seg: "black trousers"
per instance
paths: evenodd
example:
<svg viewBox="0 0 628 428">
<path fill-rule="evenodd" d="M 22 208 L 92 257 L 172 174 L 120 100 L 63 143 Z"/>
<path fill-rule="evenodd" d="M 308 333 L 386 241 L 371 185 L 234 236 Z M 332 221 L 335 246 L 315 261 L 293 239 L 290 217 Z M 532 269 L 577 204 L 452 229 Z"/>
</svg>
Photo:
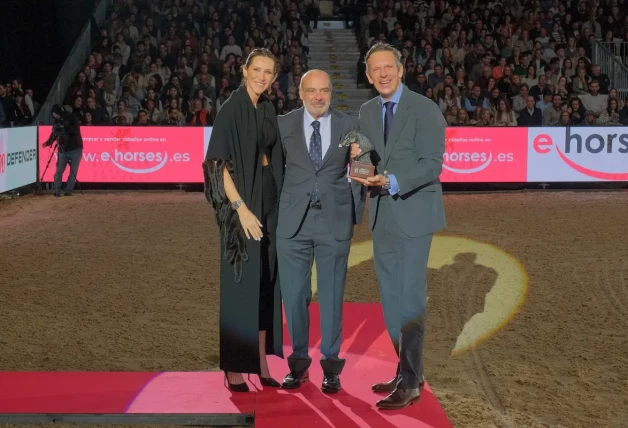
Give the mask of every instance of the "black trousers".
<svg viewBox="0 0 628 428">
<path fill-rule="evenodd" d="M 262 217 L 259 221 L 263 224 L 262 231 L 263 235 L 261 243 L 261 273 L 260 288 L 259 311 L 259 331 L 265 331 L 272 330 L 273 326 L 273 305 L 276 271 L 276 253 L 274 240 L 275 236 L 270 236 L 268 230 L 272 228 L 273 224 L 276 225 L 278 215 L 277 210 L 277 190 L 275 181 L 271 171 L 270 166 L 263 166 L 262 171 L 263 180 L 262 183 Z"/>
</svg>

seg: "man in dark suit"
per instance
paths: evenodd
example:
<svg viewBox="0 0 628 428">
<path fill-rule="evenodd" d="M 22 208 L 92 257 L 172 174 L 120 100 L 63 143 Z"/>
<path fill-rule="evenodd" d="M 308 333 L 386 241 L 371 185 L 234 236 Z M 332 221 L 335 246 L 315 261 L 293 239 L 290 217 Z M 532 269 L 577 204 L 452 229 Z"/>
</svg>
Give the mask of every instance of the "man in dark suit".
<svg viewBox="0 0 628 428">
<path fill-rule="evenodd" d="M 390 392 L 389 396 L 377 402 L 377 406 L 384 409 L 400 409 L 419 399 L 420 389 L 424 384 L 424 371 L 422 357 L 427 297 L 427 265 L 433 234 L 446 226 L 440 177 L 445 149 L 445 136 L 446 122 L 438 106 L 432 100 L 411 91 L 400 82 L 404 73 L 400 52 L 386 44 L 375 44 L 366 55 L 367 76 L 380 95 L 364 104 L 360 110 L 359 123 L 361 132 L 374 143 L 377 156 L 373 156 L 376 175 L 360 182 L 370 187 L 369 224 L 373 234 L 374 260 L 386 326 L 399 358 L 397 375 L 390 381 L 373 385 L 375 392 Z"/>
<path fill-rule="evenodd" d="M 361 223 L 366 197 L 366 188 L 358 183 L 349 181 L 347 175 L 351 152 L 350 146 L 340 146 L 343 139 L 351 130 L 357 128 L 357 119 L 330 108 L 332 85 L 328 74 L 319 70 L 311 70 L 301 78 L 299 94 L 305 106 L 277 118 L 286 157 L 286 168 L 283 188 L 280 196 L 277 235 L 277 245 L 280 281 L 286 316 L 293 352 L 288 358 L 290 372 L 285 378 L 282 386 L 287 389 L 296 389 L 309 378 L 309 367 L 312 361 L 308 354 L 309 324 L 308 306 L 311 300 L 311 273 L 314 260 L 317 267 L 317 282 L 321 316 L 321 364 L 324 375 L 322 390 L 333 394 L 341 389 L 339 376 L 346 361 L 339 357 L 342 328 L 342 308 L 349 253 L 354 225 Z"/>
<path fill-rule="evenodd" d="M 528 96 L 526 100 L 526 107 L 519 113 L 518 122 L 518 126 L 532 127 L 535 126 L 542 126 L 543 115 L 540 109 L 536 107 L 536 99 L 532 96 Z"/>
</svg>

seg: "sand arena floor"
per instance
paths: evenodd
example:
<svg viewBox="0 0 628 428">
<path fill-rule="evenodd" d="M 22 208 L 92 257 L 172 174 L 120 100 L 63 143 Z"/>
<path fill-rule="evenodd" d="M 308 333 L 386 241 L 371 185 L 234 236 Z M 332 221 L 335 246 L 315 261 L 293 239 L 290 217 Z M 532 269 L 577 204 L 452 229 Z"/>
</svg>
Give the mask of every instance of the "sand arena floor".
<svg viewBox="0 0 628 428">
<path fill-rule="evenodd" d="M 426 377 L 456 427 L 628 427 L 628 220 L 627 192 L 554 192 L 446 195 L 448 228 L 435 239 L 430 262 L 427 339 L 425 345 Z M 122 192 L 81 194 L 72 198 L 32 197 L 0 202 L 0 369 L 5 370 L 211 370 L 217 367 L 218 275 L 217 231 L 211 210 L 201 193 Z M 345 300 L 349 302 L 377 302 L 378 296 L 367 228 L 362 225 L 357 231 L 351 257 Z"/>
</svg>

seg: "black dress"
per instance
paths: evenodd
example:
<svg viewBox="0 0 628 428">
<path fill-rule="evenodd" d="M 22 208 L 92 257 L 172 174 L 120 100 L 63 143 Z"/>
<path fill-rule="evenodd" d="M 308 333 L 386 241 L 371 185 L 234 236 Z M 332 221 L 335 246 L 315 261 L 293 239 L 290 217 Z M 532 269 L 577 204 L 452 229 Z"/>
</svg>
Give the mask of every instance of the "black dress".
<svg viewBox="0 0 628 428">
<path fill-rule="evenodd" d="M 265 331 L 272 330 L 273 320 L 273 302 L 275 282 L 274 280 L 276 263 L 276 247 L 275 236 L 270 234 L 269 231 L 275 231 L 277 227 L 278 215 L 278 199 L 277 186 L 272 173 L 271 165 L 264 165 L 262 169 L 262 217 L 260 221 L 263 225 L 262 229 L 263 235 L 261 242 L 261 274 L 259 308 L 259 331 Z M 264 109 L 258 106 L 256 113 L 258 132 L 258 145 L 260 152 L 270 159 L 273 147 L 277 139 L 277 134 L 270 123 L 264 116 Z"/>
<path fill-rule="evenodd" d="M 260 98 L 256 109 L 253 105 L 244 87 L 237 89 L 223 105 L 216 118 L 203 168 L 205 177 L 205 196 L 214 208 L 221 235 L 220 262 L 220 370 L 242 373 L 260 373 L 259 344 L 259 331 L 266 330 L 266 354 L 283 357 L 281 299 L 277 265 L 275 236 L 277 223 L 278 199 L 283 181 L 285 159 L 273 106 L 266 98 Z M 236 211 L 232 209 L 224 191 L 223 172 L 225 168 L 229 171 L 240 196 L 249 209 L 263 224 L 263 240 L 246 239 Z M 269 166 L 261 166 L 264 153 L 269 161 Z"/>
</svg>

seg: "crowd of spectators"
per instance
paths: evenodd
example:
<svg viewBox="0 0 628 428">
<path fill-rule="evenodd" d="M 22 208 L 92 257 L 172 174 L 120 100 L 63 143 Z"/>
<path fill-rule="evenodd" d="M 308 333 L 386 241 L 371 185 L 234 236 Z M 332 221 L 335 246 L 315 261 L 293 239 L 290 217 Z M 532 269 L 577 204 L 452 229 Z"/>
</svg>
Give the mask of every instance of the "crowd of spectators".
<svg viewBox="0 0 628 428">
<path fill-rule="evenodd" d="M 278 115 L 302 105 L 297 94 L 301 75 L 307 71 L 309 35 L 318 15 L 317 3 L 310 0 L 301 1 L 269 0 L 263 2 L 188 0 L 117 0 L 109 14 L 108 21 L 103 25 L 95 48 L 69 90 L 65 102 L 66 108 L 78 117 L 84 125 L 172 125 L 211 126 L 222 104 L 240 83 L 242 63 L 251 50 L 260 47 L 268 48 L 277 55 L 279 77 L 273 85 L 269 97 L 274 102 Z"/>
<path fill-rule="evenodd" d="M 5 127 L 17 127 L 30 125 L 39 110 L 40 106 L 33 98 L 33 90 L 29 89 L 24 90 L 22 80 L 18 78 L 5 83 L 0 83 L 0 128 Z"/>
<path fill-rule="evenodd" d="M 628 16 L 625 4 L 614 0 L 541 0 L 453 1 L 441 0 L 402 2 L 391 0 L 368 6 L 359 23 L 359 33 L 363 46 L 363 55 L 374 42 L 386 41 L 401 50 L 406 84 L 409 88 L 430 98 L 437 103 L 451 126 L 515 126 L 628 125 L 628 99 L 621 99 L 609 79 L 591 59 L 592 47 L 596 40 L 618 43 L 628 42 Z M 367 85 L 362 67 L 358 71 L 359 84 Z"/>
<path fill-rule="evenodd" d="M 519 126 L 628 125 L 628 99 L 621 99 L 609 78 L 591 59 L 592 44 L 598 41 L 628 42 L 628 15 L 620 0 L 500 0 L 485 2 L 478 0 L 379 1 L 335 0 L 335 9 L 346 14 L 345 21 L 355 29 L 361 53 L 357 79 L 358 87 L 369 87 L 364 74 L 364 54 L 373 43 L 384 40 L 400 49 L 405 70 L 404 81 L 409 88 L 435 100 L 451 126 Z M 211 126 L 221 105 L 240 82 L 242 63 L 252 48 L 266 47 L 277 55 L 279 77 L 269 93 L 279 115 L 302 105 L 298 92 L 301 75 L 308 70 L 309 34 L 315 26 L 319 13 L 317 0 L 212 1 L 208 0 L 117 0 L 100 32 L 96 47 L 68 92 L 65 104 L 86 125 L 172 125 Z"/>
</svg>

